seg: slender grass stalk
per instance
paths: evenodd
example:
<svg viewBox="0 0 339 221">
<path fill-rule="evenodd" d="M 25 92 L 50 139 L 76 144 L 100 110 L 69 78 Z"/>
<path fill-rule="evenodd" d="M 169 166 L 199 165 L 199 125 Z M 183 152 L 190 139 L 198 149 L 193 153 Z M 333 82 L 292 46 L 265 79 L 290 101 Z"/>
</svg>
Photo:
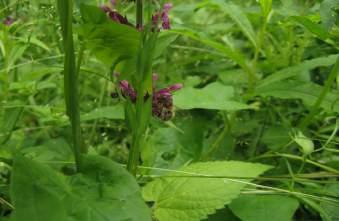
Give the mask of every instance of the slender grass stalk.
<svg viewBox="0 0 339 221">
<path fill-rule="evenodd" d="M 324 170 L 332 173 L 337 174 L 339 175 L 339 170 L 333 168 L 322 164 L 308 159 L 305 159 L 302 157 L 290 154 L 276 153 L 274 154 L 268 154 L 253 158 L 250 160 L 256 160 L 264 158 L 281 157 L 283 157 L 295 160 L 304 161 L 305 161 L 305 163 L 313 165 Z"/>
<path fill-rule="evenodd" d="M 299 125 L 299 127 L 302 131 L 303 130 L 310 124 L 314 117 L 317 113 L 320 106 L 324 100 L 331 87 L 332 84 L 336 78 L 339 72 L 339 58 L 337 58 L 337 60 L 327 80 L 326 81 L 323 89 L 317 100 L 313 106 L 309 114 L 303 119 Z"/>
<path fill-rule="evenodd" d="M 63 44 L 65 52 L 64 65 L 64 85 L 66 106 L 67 114 L 70 119 L 72 130 L 72 137 L 73 149 L 76 165 L 77 171 L 81 171 L 82 164 L 81 159 L 82 146 L 81 139 L 80 116 L 78 94 L 78 76 L 75 58 L 73 38 L 72 20 L 73 6 L 73 0 L 57 0 L 58 9 L 61 23 L 63 40 Z"/>
</svg>

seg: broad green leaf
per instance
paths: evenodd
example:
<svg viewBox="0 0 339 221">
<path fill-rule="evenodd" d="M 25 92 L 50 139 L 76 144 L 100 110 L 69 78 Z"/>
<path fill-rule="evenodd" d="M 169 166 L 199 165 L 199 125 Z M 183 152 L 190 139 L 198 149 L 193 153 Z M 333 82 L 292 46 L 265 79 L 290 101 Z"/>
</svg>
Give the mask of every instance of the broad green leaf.
<svg viewBox="0 0 339 221">
<path fill-rule="evenodd" d="M 18 156 L 14 162 L 13 172 L 11 186 L 11 198 L 15 207 L 15 211 L 13 217 L 15 221 L 80 221 L 151 221 L 150 210 L 142 199 L 139 187 L 132 175 L 127 172 L 123 167 L 106 158 L 95 156 L 88 156 L 84 157 L 84 172 L 68 177 L 67 183 L 65 177 L 48 167 L 28 159 L 24 157 Z"/>
<path fill-rule="evenodd" d="M 188 119 L 180 120 L 175 126 L 179 128 L 160 128 L 154 131 L 154 132 L 149 138 L 144 148 L 142 148 L 142 155 L 143 165 L 161 168 L 176 169 L 193 160 L 198 160 L 201 156 L 203 144 L 203 138 L 206 127 L 204 119 L 194 118 L 196 119 Z M 163 174 L 166 172 L 162 171 L 153 170 L 148 172 L 151 174 Z"/>
<path fill-rule="evenodd" d="M 156 58 L 163 54 L 172 42 L 173 43 L 178 37 L 178 35 L 170 33 L 168 33 L 164 32 L 163 34 L 162 32 L 157 40 L 157 43 L 154 55 L 154 58 Z"/>
<path fill-rule="evenodd" d="M 236 217 L 228 207 L 225 207 L 225 208 L 218 210 L 217 210 L 215 214 L 209 215 L 207 219 L 203 220 L 204 221 L 242 221 L 237 217 Z"/>
<path fill-rule="evenodd" d="M 26 157 L 29 157 L 36 161 L 45 163 L 49 165 L 54 168 L 61 169 L 65 164 L 74 162 L 73 154 L 72 150 L 70 146 L 66 141 L 65 139 L 61 138 L 57 139 L 50 139 L 40 145 L 36 146 L 29 147 L 22 149 L 21 153 L 25 154 Z M 60 163 L 57 162 L 62 162 Z"/>
<path fill-rule="evenodd" d="M 89 5 L 85 4 L 81 4 L 80 6 L 80 10 L 82 18 L 86 23 L 92 23 L 97 24 L 104 23 L 107 19 L 106 14 L 97 6 Z"/>
<path fill-rule="evenodd" d="M 117 105 L 113 106 L 110 106 L 98 108 L 88 113 L 82 115 L 81 117 L 81 121 L 87 121 L 101 119 L 124 119 L 124 110 L 123 105 Z"/>
<path fill-rule="evenodd" d="M 183 109 L 194 109 L 198 108 L 205 109 L 224 110 L 233 111 L 245 109 L 250 109 L 252 108 L 248 105 L 234 100 L 234 89 L 230 86 L 226 86 L 216 82 L 208 85 L 202 89 L 188 88 L 184 88 L 176 93 L 174 96 L 174 103 L 178 108 Z"/>
<path fill-rule="evenodd" d="M 272 74 L 265 78 L 265 79 L 261 80 L 258 86 L 259 88 L 273 83 L 276 82 L 296 76 L 306 71 L 309 71 L 315 68 L 320 67 L 324 67 L 329 66 L 335 64 L 336 60 L 338 56 L 336 53 L 335 55 L 331 55 L 327 56 L 304 61 L 301 63 L 297 65 L 280 70 L 279 71 Z"/>
<path fill-rule="evenodd" d="M 67 203 L 68 211 L 73 221 L 143 221 L 151 221 L 150 210 L 142 199 L 139 187 L 133 176 L 129 173 L 121 166 L 106 158 L 97 156 L 87 156 L 84 160 L 84 166 L 82 174 L 75 175 L 69 179 L 72 190 L 73 197 L 71 197 Z"/>
<path fill-rule="evenodd" d="M 244 12 L 243 12 L 242 8 L 231 2 L 227 2 L 218 0 L 215 0 L 211 2 L 213 2 L 220 6 L 237 24 L 240 28 L 241 30 L 251 42 L 255 48 L 257 48 L 256 37 L 256 35 L 253 28 L 251 23 Z"/>
<path fill-rule="evenodd" d="M 143 195 L 146 200 L 155 202 L 153 207 L 154 211 L 154 216 L 160 221 L 170 221 L 174 220 L 187 221 L 198 221 L 205 218 L 210 214 L 215 213 L 216 209 L 220 209 L 239 196 L 241 190 L 246 186 L 246 183 L 252 179 L 237 181 L 233 179 L 205 177 L 208 176 L 249 177 L 255 178 L 270 168 L 270 166 L 259 164 L 231 161 L 227 162 L 212 162 L 196 163 L 181 169 L 182 172 L 173 172 L 168 175 L 177 177 L 167 177 L 160 178 L 146 185 L 143 190 Z"/>
<path fill-rule="evenodd" d="M 278 82 L 265 86 L 260 87 L 256 91 L 257 95 L 260 95 L 266 97 L 272 96 L 273 97 L 285 99 L 301 99 L 305 105 L 310 106 L 314 105 L 323 89 L 323 87 L 319 85 L 312 83 L 307 83 L 296 81 L 284 81 L 282 82 Z M 321 107 L 328 112 L 339 112 L 339 104 L 337 101 L 337 97 L 338 91 L 334 89 L 332 93 L 328 93 L 321 104 Z"/>
<path fill-rule="evenodd" d="M 289 130 L 281 126 L 271 126 L 266 128 L 261 139 L 261 143 L 262 142 L 268 146 L 266 147 L 272 150 L 276 150 L 282 147 L 287 144 L 291 141 L 291 137 L 289 135 Z"/>
<path fill-rule="evenodd" d="M 331 221 L 339 221 L 339 205 L 337 204 L 325 202 L 321 202 L 320 205 L 324 210 L 324 211 L 331 219 Z M 326 193 L 327 194 L 335 197 L 339 197 L 339 184 L 328 184 L 324 189 Z"/>
<path fill-rule="evenodd" d="M 69 190 L 63 178 L 47 166 L 42 165 L 21 156 L 17 156 L 14 161 L 13 169 L 12 173 L 10 191 L 12 202 L 15 208 L 13 215 L 14 221 L 47 221 L 45 220 L 54 221 L 68 220 L 63 200 Z"/>
<path fill-rule="evenodd" d="M 87 48 L 91 50 L 95 54 L 98 59 L 102 61 L 106 64 L 110 66 L 120 57 L 126 59 L 134 57 L 136 54 L 139 46 L 140 34 L 135 28 L 125 25 L 119 24 L 115 22 L 108 22 L 103 24 L 85 24 L 81 25 L 78 29 L 79 35 L 84 38 Z"/>
<path fill-rule="evenodd" d="M 276 195 L 244 195 L 234 200 L 229 206 L 233 213 L 237 216 L 243 221 L 272 221 L 273 216 L 275 221 L 292 221 L 293 216 L 298 208 L 299 204 L 298 200 L 289 197 Z"/>
</svg>

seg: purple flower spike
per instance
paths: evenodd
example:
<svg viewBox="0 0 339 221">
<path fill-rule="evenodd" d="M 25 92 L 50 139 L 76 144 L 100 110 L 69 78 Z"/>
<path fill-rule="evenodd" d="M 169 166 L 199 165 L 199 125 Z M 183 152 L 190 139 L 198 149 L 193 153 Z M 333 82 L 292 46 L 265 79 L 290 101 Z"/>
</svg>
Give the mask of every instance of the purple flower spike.
<svg viewBox="0 0 339 221">
<path fill-rule="evenodd" d="M 171 91 L 175 91 L 180 90 L 183 86 L 183 84 L 182 84 L 178 83 L 180 84 L 175 84 L 167 88 Z"/>
<path fill-rule="evenodd" d="M 153 82 L 152 88 L 153 86 L 152 103 L 152 115 L 164 121 L 168 121 L 172 118 L 174 114 L 173 109 L 173 97 L 172 93 L 175 91 L 179 90 L 184 86 L 181 84 L 175 84 L 165 88 L 158 90 L 156 90 L 156 81 L 158 80 L 158 76 L 155 72 L 152 77 Z M 137 94 L 137 93 L 134 88 L 130 85 L 128 81 L 124 80 L 119 82 L 119 86 L 123 97 L 128 98 L 134 103 L 136 102 Z M 144 100 L 145 100 L 149 99 L 150 95 L 148 93 L 144 95 Z M 113 97 L 114 99 L 116 94 L 115 93 Z"/>
<path fill-rule="evenodd" d="M 102 11 L 106 13 L 111 19 L 112 20 L 118 23 L 127 25 L 132 26 L 128 21 L 128 19 L 115 10 L 111 10 L 113 9 L 109 6 L 107 5 L 101 5 L 100 7 Z M 110 2 L 113 8 L 115 7 L 116 2 L 115 0 L 111 0 Z"/>
<path fill-rule="evenodd" d="M 159 19 L 160 18 L 161 18 L 162 24 L 161 24 L 163 29 L 169 29 L 171 28 L 170 24 L 169 13 L 170 9 L 173 7 L 172 3 L 166 3 L 163 8 L 162 12 L 159 12 L 155 13 L 152 17 L 152 21 L 154 26 L 157 26 Z M 158 31 L 160 31 L 159 28 Z"/>
<path fill-rule="evenodd" d="M 162 120 L 166 121 L 170 120 L 173 116 L 173 99 L 172 92 L 176 91 L 182 88 L 184 86 L 181 84 L 177 84 L 161 89 L 157 91 L 153 91 L 152 108 L 152 115 Z"/>
<path fill-rule="evenodd" d="M 169 10 L 173 7 L 173 4 L 171 3 L 166 3 L 164 6 L 164 10 L 163 8 L 164 12 L 167 12 L 168 14 Z"/>
<path fill-rule="evenodd" d="M 137 93 L 136 92 L 132 86 L 130 85 L 128 81 L 124 80 L 119 83 L 119 84 L 121 92 L 122 95 L 126 98 L 131 98 L 129 99 L 133 102 L 136 102 Z"/>
<path fill-rule="evenodd" d="M 10 17 L 6 17 L 6 18 L 3 22 L 3 24 L 7 26 L 11 26 L 15 21 L 16 20 Z"/>
<path fill-rule="evenodd" d="M 108 14 L 109 16 L 112 20 L 121 24 L 130 25 L 130 22 L 129 24 L 128 19 L 117 12 L 115 11 L 110 11 Z"/>
<path fill-rule="evenodd" d="M 164 6 L 164 8 L 162 14 L 162 25 L 163 29 L 170 29 L 170 22 L 169 15 L 168 15 L 170 10 L 173 6 L 172 3 L 166 3 Z"/>
</svg>

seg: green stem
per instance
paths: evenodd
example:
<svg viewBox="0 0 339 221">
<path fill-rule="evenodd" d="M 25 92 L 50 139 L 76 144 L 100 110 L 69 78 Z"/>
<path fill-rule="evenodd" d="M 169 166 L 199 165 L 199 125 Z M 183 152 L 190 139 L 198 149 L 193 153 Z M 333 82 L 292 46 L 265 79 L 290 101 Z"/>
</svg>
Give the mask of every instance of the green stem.
<svg viewBox="0 0 339 221">
<path fill-rule="evenodd" d="M 136 108 L 135 115 L 137 123 L 135 124 L 137 128 L 132 128 L 133 132 L 132 141 L 132 145 L 130 150 L 128 162 L 127 169 L 132 175 L 136 176 L 137 172 L 137 168 L 139 163 L 140 147 L 142 141 L 143 135 L 143 128 L 141 127 L 142 123 L 143 115 L 144 108 L 143 107 L 145 103 L 144 100 L 143 93 L 144 89 L 143 84 L 144 84 L 143 79 L 145 69 L 144 66 L 145 65 L 143 61 L 144 59 L 143 47 L 144 45 L 143 39 L 141 39 L 141 44 L 139 50 L 140 50 L 138 55 L 136 67 L 137 67 L 137 72 L 138 76 L 136 77 L 140 80 L 137 81 L 137 91 L 139 92 L 137 96 Z M 136 26 L 141 29 L 143 26 L 143 0 L 136 0 Z"/>
<path fill-rule="evenodd" d="M 81 69 L 76 67 L 73 38 L 72 20 L 73 8 L 73 0 L 57 0 L 63 35 L 63 43 L 65 52 L 64 65 L 64 77 L 65 99 L 66 103 L 67 113 L 70 119 L 72 131 L 72 139 L 73 149 L 76 165 L 77 171 L 81 171 L 82 165 L 81 155 L 82 149 L 80 121 L 79 99 L 78 96 L 78 76 L 77 69 Z M 80 66 L 81 59 L 81 54 L 78 63 Z"/>
<path fill-rule="evenodd" d="M 324 170 L 335 174 L 339 174 L 339 170 L 333 168 L 308 159 L 304 159 L 303 157 L 298 156 L 289 154 L 277 153 L 275 154 L 273 154 L 263 155 L 259 157 L 256 157 L 255 160 L 263 158 L 279 157 L 283 157 L 296 160 L 303 161 L 306 163 L 313 165 L 319 168 L 324 169 Z M 252 160 L 254 160 L 253 158 Z"/>
<path fill-rule="evenodd" d="M 142 28 L 143 26 L 143 0 L 137 0 L 136 3 L 136 8 L 137 6 L 136 13 L 136 20 L 137 28 Z"/>
<path fill-rule="evenodd" d="M 299 125 L 300 130 L 304 130 L 311 122 L 314 117 L 318 112 L 318 110 L 320 106 L 324 100 L 331 87 L 332 84 L 335 80 L 339 72 L 339 58 L 338 56 L 336 63 L 331 72 L 328 78 L 325 83 L 324 87 L 320 95 L 315 103 L 312 108 L 310 112 L 303 120 Z"/>
</svg>

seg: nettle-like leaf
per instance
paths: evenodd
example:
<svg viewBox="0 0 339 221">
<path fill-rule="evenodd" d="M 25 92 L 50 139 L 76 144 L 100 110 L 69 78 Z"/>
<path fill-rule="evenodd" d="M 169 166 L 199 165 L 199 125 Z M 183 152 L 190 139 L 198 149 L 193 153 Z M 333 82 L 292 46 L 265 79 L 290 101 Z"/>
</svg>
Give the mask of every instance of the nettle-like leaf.
<svg viewBox="0 0 339 221">
<path fill-rule="evenodd" d="M 149 221 L 151 220 L 149 208 L 146 205 L 141 196 L 138 185 L 132 175 L 130 174 L 121 166 L 104 157 L 92 156 L 88 156 L 85 160 L 84 173 L 73 176 L 70 180 L 73 195 L 68 206 L 72 219 L 78 221 L 123 221 L 127 220 L 134 221 Z"/>
<path fill-rule="evenodd" d="M 234 88 L 231 86 L 226 86 L 220 83 L 216 82 L 208 85 L 202 89 L 188 88 L 184 88 L 176 93 L 174 96 L 174 104 L 181 109 L 194 109 L 199 108 L 204 109 L 225 110 L 232 111 L 246 109 L 250 109 L 252 108 L 248 105 L 235 100 L 234 97 Z"/>
<path fill-rule="evenodd" d="M 66 178 L 66 177 L 47 166 L 28 159 L 19 155 L 14 162 L 11 184 L 11 196 L 15 209 L 12 219 L 16 221 L 78 221 L 150 221 L 151 219 L 149 208 L 146 205 L 141 196 L 139 188 L 135 180 L 124 168 L 108 159 L 97 156 L 88 156 L 84 158 L 84 173 L 80 173 Z"/>
<path fill-rule="evenodd" d="M 276 195 L 244 195 L 233 201 L 229 206 L 233 213 L 237 216 L 243 221 L 271 221 L 273 216 L 275 221 L 292 221 L 292 218 L 295 212 L 298 208 L 299 204 L 298 200 L 289 197 Z"/>
<path fill-rule="evenodd" d="M 255 178 L 272 167 L 267 165 L 233 161 L 228 162 L 212 162 L 196 163 L 181 169 L 182 172 L 174 172 L 168 175 L 177 177 L 165 177 L 155 180 L 144 187 L 143 191 L 143 195 L 146 200 L 155 202 L 153 209 L 155 217 L 160 221 L 170 221 L 174 220 L 187 221 L 197 221 L 206 218 L 210 214 L 215 213 L 216 209 L 222 208 L 240 195 L 240 191 L 248 184 L 245 183 L 252 179 L 238 181 L 234 179 L 220 178 L 220 176 L 231 177 L 251 177 Z"/>
</svg>

